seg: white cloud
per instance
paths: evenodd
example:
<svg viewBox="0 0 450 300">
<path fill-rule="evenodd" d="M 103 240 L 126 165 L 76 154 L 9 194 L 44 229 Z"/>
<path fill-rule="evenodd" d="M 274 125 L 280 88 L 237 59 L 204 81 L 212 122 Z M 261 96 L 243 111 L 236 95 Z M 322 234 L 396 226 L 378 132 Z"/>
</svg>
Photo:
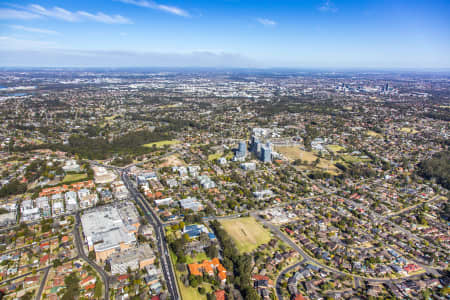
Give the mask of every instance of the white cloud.
<svg viewBox="0 0 450 300">
<path fill-rule="evenodd" d="M 69 11 L 59 7 L 54 7 L 51 9 L 47 9 L 39 5 L 35 4 L 32 4 L 28 6 L 28 10 L 34 13 L 44 16 L 63 20 L 71 22 L 74 22 L 79 20 L 79 16 L 75 13 Z"/>
<path fill-rule="evenodd" d="M 159 10 L 173 14 L 178 15 L 178 16 L 189 17 L 190 15 L 188 12 L 180 8 L 173 6 L 163 5 L 165 4 L 159 4 L 153 1 L 141 0 L 116 0 L 123 3 L 130 4 L 137 6 L 142 7 Z"/>
<path fill-rule="evenodd" d="M 266 18 L 257 18 L 256 20 L 260 23 L 266 26 L 274 26 L 278 23 L 274 21 Z"/>
<path fill-rule="evenodd" d="M 87 12 L 82 11 L 78 11 L 77 14 L 93 21 L 110 24 L 129 24 L 132 22 L 131 21 L 124 17 L 120 15 L 115 15 L 111 16 L 100 12 L 96 14 L 92 14 Z"/>
<path fill-rule="evenodd" d="M 0 9 L 0 19 L 11 19 L 28 20 L 41 18 L 41 16 L 37 14 L 26 11 L 14 9 Z"/>
<path fill-rule="evenodd" d="M 0 19 L 32 19 L 45 17 L 57 19 L 70 22 L 92 21 L 109 24 L 132 24 L 132 21 L 120 15 L 108 15 L 102 12 L 99 12 L 95 14 L 84 11 L 73 12 L 60 7 L 46 8 L 37 4 L 31 4 L 27 6 L 17 6 L 16 9 L 0 9 Z"/>
<path fill-rule="evenodd" d="M 9 27 L 13 28 L 13 29 L 25 31 L 33 33 L 47 34 L 50 35 L 59 35 L 60 33 L 56 31 L 52 30 L 38 28 L 32 27 L 28 27 L 20 25 L 10 25 Z"/>
<path fill-rule="evenodd" d="M 332 12 L 334 13 L 338 11 L 338 10 L 335 6 L 333 2 L 329 0 L 327 0 L 323 2 L 323 3 L 318 9 L 323 12 Z"/>
</svg>

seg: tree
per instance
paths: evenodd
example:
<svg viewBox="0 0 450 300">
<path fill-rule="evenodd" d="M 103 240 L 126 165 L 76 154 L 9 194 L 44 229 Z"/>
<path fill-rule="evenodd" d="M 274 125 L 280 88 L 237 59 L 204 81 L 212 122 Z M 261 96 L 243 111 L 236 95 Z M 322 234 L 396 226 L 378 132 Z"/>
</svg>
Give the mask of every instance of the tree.
<svg viewBox="0 0 450 300">
<path fill-rule="evenodd" d="M 95 286 L 94 295 L 95 298 L 100 299 L 102 296 L 102 286 L 101 281 L 97 278 Z"/>
</svg>

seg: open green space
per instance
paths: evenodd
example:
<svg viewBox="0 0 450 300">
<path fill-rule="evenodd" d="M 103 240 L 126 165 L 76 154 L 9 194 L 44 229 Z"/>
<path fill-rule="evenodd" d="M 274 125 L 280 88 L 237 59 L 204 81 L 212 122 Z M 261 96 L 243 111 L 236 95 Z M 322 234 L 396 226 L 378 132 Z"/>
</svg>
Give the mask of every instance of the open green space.
<svg viewBox="0 0 450 300">
<path fill-rule="evenodd" d="M 345 148 L 339 145 L 328 145 L 325 147 L 329 148 L 327 149 L 333 152 L 337 152 L 345 150 Z"/>
<path fill-rule="evenodd" d="M 158 148 L 161 148 L 167 145 L 169 146 L 173 145 L 178 144 L 181 142 L 177 140 L 164 140 L 162 141 L 145 144 L 143 146 L 148 148 L 152 148 L 154 146 Z"/>
<path fill-rule="evenodd" d="M 357 156 L 349 155 L 341 155 L 340 157 L 346 162 L 352 163 L 359 162 L 365 162 L 370 161 L 370 158 L 362 158 Z"/>
<path fill-rule="evenodd" d="M 186 256 L 186 263 L 188 264 L 201 262 L 205 260 L 209 260 L 210 258 L 203 252 L 199 253 L 194 257 L 189 256 Z"/>
<path fill-rule="evenodd" d="M 232 219 L 226 220 L 221 220 L 220 222 L 226 232 L 231 236 L 235 243 L 238 250 L 242 253 L 248 253 L 252 251 L 262 244 L 268 243 L 271 238 L 271 233 L 267 230 L 252 217 L 245 217 L 243 218 Z"/>
<path fill-rule="evenodd" d="M 406 127 L 404 127 L 399 130 L 402 132 L 414 134 L 419 132 L 418 131 L 412 128 Z"/>
<path fill-rule="evenodd" d="M 67 174 L 64 178 L 62 182 L 65 183 L 70 182 L 79 181 L 87 179 L 87 174 Z"/>
<path fill-rule="evenodd" d="M 217 153 L 208 155 L 208 161 L 212 161 L 221 157 L 222 155 L 222 153 L 218 152 Z"/>
<path fill-rule="evenodd" d="M 182 283 L 180 279 L 181 275 L 186 274 L 187 274 L 187 271 L 181 272 L 174 268 L 177 282 L 181 294 L 181 298 L 184 300 L 206 300 L 206 294 L 204 295 L 200 294 L 198 290 L 198 287 L 197 288 L 186 286 Z M 204 287 L 207 293 L 211 291 L 211 289 L 210 284 L 205 283 L 201 283 L 199 287 Z M 177 259 L 176 255 L 170 249 L 170 254 L 173 265 L 176 265 Z M 187 259 L 193 259 L 188 256 Z M 189 262 L 187 263 L 191 263 L 193 262 Z"/>
<path fill-rule="evenodd" d="M 275 148 L 275 150 L 284 156 L 290 161 L 301 160 L 309 164 L 313 163 L 315 161 L 319 158 L 315 153 L 303 150 L 298 146 L 280 146 Z M 334 175 L 339 173 L 339 169 L 334 165 L 334 163 L 329 160 L 321 158 L 319 162 L 316 167 L 320 169 L 325 170 Z M 310 169 L 310 166 L 299 166 L 303 169 Z"/>
<path fill-rule="evenodd" d="M 381 138 L 382 136 L 382 135 L 374 131 L 370 130 L 366 131 L 366 134 L 370 136 L 375 137 Z"/>
</svg>

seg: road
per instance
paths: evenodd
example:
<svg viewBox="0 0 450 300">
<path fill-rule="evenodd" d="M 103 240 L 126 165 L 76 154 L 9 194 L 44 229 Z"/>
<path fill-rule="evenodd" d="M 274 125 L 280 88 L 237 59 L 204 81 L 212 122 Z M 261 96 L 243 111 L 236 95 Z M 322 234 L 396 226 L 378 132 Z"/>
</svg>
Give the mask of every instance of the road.
<svg viewBox="0 0 450 300">
<path fill-rule="evenodd" d="M 44 276 L 40 284 L 40 286 L 35 298 L 36 300 L 40 300 L 47 280 L 48 274 L 50 270 L 50 268 L 47 268 L 44 273 Z"/>
<path fill-rule="evenodd" d="M 75 226 L 73 232 L 75 244 L 78 251 L 79 256 L 98 272 L 101 277 L 104 284 L 104 299 L 109 300 L 109 278 L 108 274 L 104 271 L 104 269 L 99 266 L 93 261 L 85 254 L 82 240 L 80 234 L 79 230 L 80 224 L 80 217 L 78 213 L 76 216 Z"/>
<path fill-rule="evenodd" d="M 377 283 L 382 283 L 402 281 L 406 279 L 415 278 L 421 275 L 415 275 L 407 276 L 400 278 L 396 279 L 388 278 L 373 278 L 356 275 L 344 272 L 330 267 L 326 265 L 312 257 L 308 254 L 300 247 L 284 234 L 281 231 L 278 227 L 263 219 L 256 215 L 252 215 L 256 218 L 262 223 L 268 227 L 277 237 L 290 246 L 301 255 L 304 259 L 304 263 L 312 263 L 332 273 L 337 274 L 344 276 L 351 276 L 359 279 L 363 281 L 367 281 Z"/>
<path fill-rule="evenodd" d="M 285 274 L 297 268 L 304 263 L 303 259 L 302 261 L 288 267 L 281 271 L 278 276 L 275 282 L 276 291 L 277 297 L 279 300 L 283 300 L 281 282 L 284 277 Z"/>
<path fill-rule="evenodd" d="M 176 300 L 181 299 L 179 295 L 176 278 L 170 258 L 169 252 L 166 241 L 164 229 L 164 225 L 156 214 L 148 204 L 144 198 L 131 181 L 126 173 L 127 172 L 122 172 L 121 175 L 122 180 L 134 199 L 136 203 L 142 210 L 147 221 L 153 226 L 157 242 L 158 251 L 160 255 L 160 260 L 168 290 L 172 299 Z"/>
<path fill-rule="evenodd" d="M 405 212 L 407 212 L 416 208 L 419 206 L 439 200 L 442 196 L 439 194 L 427 201 L 422 201 L 412 206 L 410 206 L 396 212 L 392 212 L 387 214 L 385 214 L 385 216 L 390 218 L 394 216 L 396 216 Z"/>
</svg>

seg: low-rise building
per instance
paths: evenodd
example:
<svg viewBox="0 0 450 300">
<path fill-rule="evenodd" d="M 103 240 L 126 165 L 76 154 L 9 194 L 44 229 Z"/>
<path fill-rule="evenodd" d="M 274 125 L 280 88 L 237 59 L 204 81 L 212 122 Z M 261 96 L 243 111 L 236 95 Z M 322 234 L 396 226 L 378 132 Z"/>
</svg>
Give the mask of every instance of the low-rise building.
<svg viewBox="0 0 450 300">
<path fill-rule="evenodd" d="M 189 209 L 196 212 L 201 210 L 203 209 L 203 205 L 194 197 L 188 197 L 190 198 L 183 199 L 179 201 L 180 207 L 183 209 Z"/>
<path fill-rule="evenodd" d="M 155 255 L 153 251 L 147 243 L 138 247 L 128 249 L 120 253 L 113 254 L 110 258 L 111 271 L 113 275 L 127 273 L 128 267 L 133 271 L 144 268 L 149 265 L 155 263 Z"/>
</svg>

